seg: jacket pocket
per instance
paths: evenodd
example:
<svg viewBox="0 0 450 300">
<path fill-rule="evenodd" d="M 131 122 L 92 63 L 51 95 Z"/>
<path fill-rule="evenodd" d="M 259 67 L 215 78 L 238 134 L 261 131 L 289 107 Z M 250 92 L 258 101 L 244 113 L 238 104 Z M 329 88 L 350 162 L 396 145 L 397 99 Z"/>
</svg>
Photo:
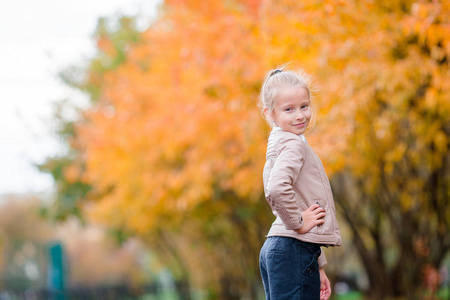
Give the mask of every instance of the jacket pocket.
<svg viewBox="0 0 450 300">
<path fill-rule="evenodd" d="M 315 199 L 314 202 L 315 204 L 319 204 L 325 211 L 324 223 L 316 226 L 314 229 L 319 234 L 333 234 L 334 230 L 333 219 L 333 215 L 329 205 L 328 201 L 324 201 L 319 199 Z"/>
</svg>

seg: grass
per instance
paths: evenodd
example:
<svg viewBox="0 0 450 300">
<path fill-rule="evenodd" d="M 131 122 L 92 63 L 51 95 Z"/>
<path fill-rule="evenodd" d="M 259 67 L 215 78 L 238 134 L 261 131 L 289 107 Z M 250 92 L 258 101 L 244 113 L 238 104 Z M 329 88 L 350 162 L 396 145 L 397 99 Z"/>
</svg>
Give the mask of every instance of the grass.
<svg viewBox="0 0 450 300">
<path fill-rule="evenodd" d="M 363 294 L 361 292 L 354 291 L 341 295 L 337 295 L 333 298 L 336 300 L 360 300 L 364 299 L 363 296 Z"/>
</svg>

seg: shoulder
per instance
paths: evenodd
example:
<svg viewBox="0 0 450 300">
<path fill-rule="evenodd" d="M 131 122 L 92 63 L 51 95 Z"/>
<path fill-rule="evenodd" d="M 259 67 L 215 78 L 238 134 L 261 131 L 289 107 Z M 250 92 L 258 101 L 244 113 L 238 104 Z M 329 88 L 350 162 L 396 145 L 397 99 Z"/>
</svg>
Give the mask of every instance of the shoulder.
<svg viewBox="0 0 450 300">
<path fill-rule="evenodd" d="M 281 129 L 278 133 L 279 137 L 279 144 L 295 146 L 303 147 L 307 145 L 306 144 L 303 139 L 299 136 L 293 133 L 285 131 L 281 131 Z"/>
<path fill-rule="evenodd" d="M 304 155 L 306 151 L 306 144 L 302 138 L 296 134 L 284 131 L 281 131 L 277 134 L 279 135 L 279 139 L 277 152 L 279 153 L 283 151 L 290 150 L 288 151 L 292 152 Z"/>
</svg>

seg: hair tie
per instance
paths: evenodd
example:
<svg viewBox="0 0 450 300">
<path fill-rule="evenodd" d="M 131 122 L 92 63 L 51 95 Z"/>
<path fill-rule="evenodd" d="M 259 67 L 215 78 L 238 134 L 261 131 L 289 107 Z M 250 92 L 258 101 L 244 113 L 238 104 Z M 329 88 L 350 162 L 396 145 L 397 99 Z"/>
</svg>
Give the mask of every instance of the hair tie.
<svg viewBox="0 0 450 300">
<path fill-rule="evenodd" d="M 278 73 L 281 73 L 283 71 L 279 69 L 277 69 L 270 75 L 272 76 Z"/>
</svg>

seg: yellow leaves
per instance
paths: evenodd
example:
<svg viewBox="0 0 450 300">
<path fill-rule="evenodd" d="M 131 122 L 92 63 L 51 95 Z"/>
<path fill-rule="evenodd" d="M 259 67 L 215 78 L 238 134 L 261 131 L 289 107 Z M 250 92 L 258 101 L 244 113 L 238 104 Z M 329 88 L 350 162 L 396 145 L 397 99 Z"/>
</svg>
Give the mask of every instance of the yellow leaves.
<svg viewBox="0 0 450 300">
<path fill-rule="evenodd" d="M 447 1 L 435 1 L 428 3 L 424 3 L 416 2 L 411 5 L 411 16 L 405 19 L 403 23 L 404 32 L 409 35 L 414 34 L 418 36 L 420 44 L 429 48 L 433 59 L 437 61 L 441 61 L 450 54 L 450 5 Z"/>
<path fill-rule="evenodd" d="M 404 142 L 399 142 L 391 145 L 391 150 L 387 151 L 386 156 L 386 160 L 388 163 L 392 163 L 394 164 L 398 162 L 404 158 L 407 148 L 406 143 Z"/>
<path fill-rule="evenodd" d="M 243 76 L 244 81 L 255 82 L 258 72 L 241 72 L 237 59 L 245 59 L 249 54 L 248 41 L 237 37 L 247 35 L 247 24 L 242 28 L 239 20 L 225 16 L 217 18 L 216 26 L 206 26 L 201 15 L 196 18 L 197 24 L 189 23 L 187 15 L 178 15 L 172 11 L 174 29 L 165 36 L 146 34 L 154 39 L 150 43 L 138 46 L 136 51 L 130 51 L 129 63 L 122 66 L 106 80 L 103 93 L 108 104 L 114 108 L 114 112 L 100 107 L 99 113 L 91 112 L 90 119 L 95 126 L 80 131 L 80 136 L 87 141 L 87 166 L 96 187 L 104 191 L 113 186 L 112 193 L 128 219 L 134 219 L 126 224 L 131 230 L 141 233 L 151 229 L 157 224 L 159 219 L 171 214 L 176 218 L 176 211 L 185 211 L 213 198 L 213 185 L 229 180 L 235 170 L 241 166 L 247 153 L 242 150 L 241 143 L 248 143 L 242 139 L 241 124 L 250 106 L 256 111 L 254 103 L 242 103 L 256 98 L 256 88 L 252 91 L 253 97 L 242 98 L 241 93 L 244 87 L 236 83 L 236 78 Z M 145 70 L 133 67 L 133 62 L 141 62 L 143 53 L 160 58 Z M 243 49 L 237 52 L 232 48 L 236 43 L 233 38 L 243 42 Z M 217 39 L 226 27 L 229 35 L 226 39 Z M 99 210 L 111 210 L 113 207 L 99 206 Z M 237 182 L 228 188 L 235 189 Z M 255 70 L 254 66 L 249 66 L 248 70 Z M 217 41 L 211 45 L 210 39 Z M 101 139 L 96 138 L 97 132 Z M 149 218 L 155 221 L 145 221 Z M 152 47 L 156 43 L 158 48 Z"/>
<path fill-rule="evenodd" d="M 63 173 L 64 171 L 64 178 L 70 183 L 74 183 L 79 180 L 80 180 L 81 172 L 80 168 L 78 165 L 72 164 L 64 168 Z"/>
<path fill-rule="evenodd" d="M 436 17 L 437 14 L 440 8 L 440 5 L 437 5 L 437 2 L 433 3 L 424 3 L 416 2 L 411 5 L 411 14 L 415 17 L 422 20 L 426 20 L 430 23 L 432 23 Z"/>
<path fill-rule="evenodd" d="M 75 144 L 82 152 L 87 169 L 84 175 L 94 187 L 92 194 L 101 195 L 95 209 L 98 217 L 142 234 L 153 230 L 163 222 L 178 224 L 185 214 L 204 204 L 223 200 L 223 194 L 231 194 L 247 205 L 253 205 L 263 195 L 261 178 L 268 129 L 256 108 L 259 87 L 266 70 L 292 60 L 292 67 L 303 67 L 321 80 L 321 90 L 313 104 L 318 108 L 318 123 L 308 136 L 308 141 L 320 155 L 330 176 L 344 169 L 351 170 L 356 177 L 363 178 L 368 192 L 375 194 L 381 185 L 380 176 L 395 178 L 405 171 L 399 167 L 406 163 L 427 172 L 436 168 L 442 163 L 442 153 L 448 150 L 448 137 L 442 129 L 444 120 L 450 109 L 448 99 L 450 84 L 448 67 L 442 63 L 449 50 L 447 4 L 415 3 L 411 8 L 411 14 L 401 11 L 401 2 L 343 1 L 334 0 L 307 2 L 292 1 L 200 2 L 179 0 L 166 2 L 164 15 L 141 35 L 142 43 L 130 46 L 121 65 L 101 78 L 90 78 L 101 90 L 101 99 L 85 113 L 85 121 L 77 127 L 78 139 Z M 75 180 L 78 175 L 75 166 L 65 170 L 67 180 Z M 99 47 L 105 51 L 113 51 L 107 39 L 99 39 Z M 401 185 L 397 180 L 391 180 L 393 190 Z M 405 208 L 413 196 L 405 196 Z"/>
<path fill-rule="evenodd" d="M 116 53 L 116 49 L 115 49 L 113 44 L 111 40 L 107 38 L 103 37 L 97 40 L 97 45 L 98 49 L 102 51 L 108 55 L 108 56 L 112 56 Z"/>
<path fill-rule="evenodd" d="M 427 108 L 432 109 L 437 106 L 437 104 L 439 100 L 439 94 L 437 89 L 435 88 L 429 88 L 425 96 L 425 104 Z"/>
<path fill-rule="evenodd" d="M 270 212 L 263 200 L 262 173 L 269 128 L 262 118 L 256 106 L 260 87 L 266 70 L 291 61 L 291 68 L 302 68 L 320 80 L 320 88 L 313 101 L 317 114 L 317 124 L 307 135 L 308 142 L 320 156 L 331 179 L 336 174 L 355 185 L 350 198 L 365 210 L 363 218 L 374 219 L 374 212 L 370 210 L 377 201 L 386 202 L 403 211 L 420 210 L 429 198 L 430 174 L 442 168 L 443 158 L 448 151 L 449 137 L 446 128 L 450 111 L 450 74 L 448 59 L 450 50 L 447 2 L 415 3 L 411 12 L 404 12 L 404 1 L 357 1 L 337 0 L 315 1 L 207 1 L 167 0 L 161 15 L 139 38 L 140 43 L 130 44 L 116 67 L 98 73 L 98 65 L 91 65 L 87 86 L 100 90 L 94 104 L 83 113 L 83 121 L 77 124 L 73 145 L 79 152 L 84 169 L 72 165 L 63 170 L 66 181 L 74 182 L 81 178 L 92 186 L 85 208 L 93 219 L 111 227 L 152 239 L 157 244 L 169 236 L 175 246 L 182 248 L 181 260 L 203 275 L 206 261 L 211 266 L 220 262 L 224 267 L 215 269 L 214 278 L 251 272 L 230 257 L 229 250 L 238 255 L 256 253 L 266 230 L 259 224 L 269 224 Z M 98 41 L 100 49 L 114 58 L 114 43 L 102 36 Z M 213 280 L 205 275 L 205 282 Z"/>
<path fill-rule="evenodd" d="M 448 146 L 450 142 L 450 140 L 446 134 L 442 131 L 438 131 L 434 136 L 434 145 L 436 148 L 436 152 L 437 152 L 442 155 L 443 154 L 445 154 L 448 149 Z"/>
</svg>

